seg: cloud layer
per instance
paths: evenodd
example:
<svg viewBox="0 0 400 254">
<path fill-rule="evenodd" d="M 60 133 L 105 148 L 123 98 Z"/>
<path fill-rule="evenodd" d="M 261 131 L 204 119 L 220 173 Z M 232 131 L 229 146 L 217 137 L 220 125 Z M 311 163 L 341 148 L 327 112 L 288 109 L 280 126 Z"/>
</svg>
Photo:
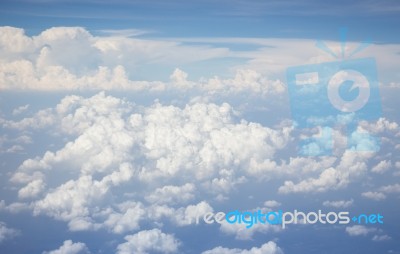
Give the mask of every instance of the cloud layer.
<svg viewBox="0 0 400 254">
<path fill-rule="evenodd" d="M 201 199 L 206 196 L 214 195 L 220 198 L 227 196 L 235 187 L 253 177 L 249 172 L 252 164 L 262 164 L 265 158 L 271 158 L 289 142 L 292 127 L 288 126 L 278 129 L 265 128 L 259 124 L 237 119 L 234 111 L 229 104 L 193 103 L 181 108 L 173 106 L 164 106 L 158 103 L 146 108 L 134 106 L 129 101 L 106 95 L 102 92 L 92 97 L 67 96 L 55 107 L 40 111 L 32 117 L 16 121 L 4 120 L 3 127 L 20 130 L 55 128 L 59 135 L 65 135 L 68 141 L 55 151 L 47 151 L 41 156 L 25 160 L 11 177 L 11 182 L 20 186 L 18 197 L 27 209 L 31 209 L 35 215 L 43 214 L 68 223 L 70 230 L 96 230 L 103 228 L 118 234 L 139 230 L 142 222 L 155 222 L 167 219 L 178 226 L 188 225 L 199 215 L 214 209 Z M 125 197 L 131 195 L 134 201 L 125 201 Z"/>
<path fill-rule="evenodd" d="M 233 79 L 224 79 L 217 76 L 207 79 L 203 79 L 195 82 L 188 80 L 188 74 L 177 68 L 173 71 L 168 82 L 154 81 L 140 81 L 130 78 L 140 66 L 152 63 L 156 65 L 174 63 L 175 67 L 185 63 L 196 62 L 230 56 L 229 49 L 203 46 L 185 46 L 178 42 L 150 40 L 115 36 L 94 36 L 81 27 L 56 27 L 48 29 L 36 36 L 27 36 L 23 29 L 11 27 L 0 27 L 1 34 L 0 41 L 0 71 L 0 90 L 40 90 L 44 91 L 65 90 L 131 90 L 136 91 L 143 90 L 150 91 L 183 90 L 193 89 L 210 93 L 222 91 L 235 93 L 246 91 L 263 94 L 284 92 L 284 84 L 278 80 L 270 80 L 253 70 L 245 69 L 238 69 Z"/>
<path fill-rule="evenodd" d="M 56 27 L 50 28 L 34 36 L 27 36 L 23 29 L 12 27 L 0 27 L 0 90 L 18 90 L 63 91 L 76 90 L 80 91 L 91 90 L 119 90 L 142 91 L 185 91 L 192 90 L 204 93 L 236 93 L 247 92 L 264 95 L 285 92 L 284 79 L 285 70 L 290 66 L 319 63 L 335 60 L 315 48 L 315 41 L 295 39 L 231 38 L 198 38 L 146 39 L 137 34 L 131 37 L 118 33 L 95 35 L 81 27 Z M 399 46 L 395 44 L 385 45 L 376 45 L 370 47 L 358 57 L 375 56 L 383 74 L 385 84 L 396 83 L 394 66 L 399 60 L 398 52 Z M 217 65 L 232 77 L 228 79 L 226 73 L 214 73 L 213 76 L 203 75 L 195 80 L 189 80 L 189 74 L 177 67 L 198 65 L 198 69 L 210 69 L 207 63 L 215 61 L 219 63 L 220 59 L 235 59 L 234 64 Z M 252 50 L 234 50 L 232 45 L 239 44 L 253 46 Z M 333 42 L 327 42 L 334 52 L 341 51 L 340 44 Z M 357 43 L 348 42 L 346 48 L 347 52 L 357 47 Z M 152 78 L 140 78 L 144 72 Z M 220 44 L 229 45 L 221 48 Z M 169 74 L 164 72 L 169 69 Z"/>
<path fill-rule="evenodd" d="M 256 254 L 260 253 L 267 254 L 283 254 L 283 251 L 274 242 L 270 241 L 270 242 L 264 244 L 260 247 L 254 247 L 248 250 L 244 249 L 237 249 L 239 248 L 232 249 L 221 247 L 217 247 L 211 250 L 206 251 L 201 254 Z"/>
</svg>

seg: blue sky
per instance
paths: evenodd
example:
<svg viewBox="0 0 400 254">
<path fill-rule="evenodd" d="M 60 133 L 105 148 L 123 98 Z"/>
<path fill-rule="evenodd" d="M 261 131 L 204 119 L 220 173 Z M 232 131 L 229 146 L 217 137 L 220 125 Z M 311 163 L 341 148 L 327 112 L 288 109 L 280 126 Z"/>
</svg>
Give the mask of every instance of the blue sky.
<svg viewBox="0 0 400 254">
<path fill-rule="evenodd" d="M 35 33 L 51 26 L 83 26 L 90 30 L 105 29 L 129 29 L 134 28 L 153 31 L 155 36 L 166 37 L 184 36 L 189 37 L 281 37 L 336 39 L 332 31 L 344 26 L 352 30 L 353 40 L 362 40 L 366 37 L 376 38 L 377 42 L 398 42 L 399 38 L 396 28 L 399 21 L 398 12 L 400 7 L 396 1 L 337 1 L 333 4 L 322 1 L 223 1 L 177 1 L 172 1 L 65 1 L 2 1 L 1 20 L 2 24 L 20 27 L 24 27 L 29 33 Z"/>
<path fill-rule="evenodd" d="M 112 1 L 19 1 L 0 2 L 0 253 L 204 253 L 248 254 L 315 253 L 400 253 L 399 239 L 400 155 L 400 118 L 398 112 L 400 89 L 400 38 L 398 34 L 400 5 L 398 1 L 295 1 L 128 1 L 122 0 Z M 249 230 L 242 224 L 192 224 L 187 221 L 208 213 L 235 211 L 258 211 L 348 212 L 351 217 L 361 214 L 380 214 L 384 216 L 384 224 L 295 224 L 283 229 L 278 225 L 256 225 Z M 325 45 L 335 54 L 342 57 L 335 58 L 316 45 Z M 355 55 L 350 54 L 366 41 L 369 45 Z"/>
</svg>

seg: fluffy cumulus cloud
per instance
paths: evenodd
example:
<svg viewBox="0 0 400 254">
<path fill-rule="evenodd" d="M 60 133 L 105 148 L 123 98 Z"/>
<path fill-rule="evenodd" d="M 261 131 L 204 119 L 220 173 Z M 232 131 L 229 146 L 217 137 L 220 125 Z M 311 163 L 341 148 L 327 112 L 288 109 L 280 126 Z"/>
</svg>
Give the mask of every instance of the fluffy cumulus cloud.
<svg viewBox="0 0 400 254">
<path fill-rule="evenodd" d="M 173 234 L 167 234 L 158 229 L 154 229 L 150 230 L 144 230 L 137 233 L 133 235 L 129 235 L 125 237 L 126 242 L 118 245 L 116 253 L 121 254 L 132 254 L 130 253 L 143 254 L 156 252 L 159 253 L 177 253 L 180 245 L 180 241 L 175 238 Z"/>
<path fill-rule="evenodd" d="M 148 64 L 168 64 L 173 63 L 177 66 L 181 64 L 232 56 L 230 49 L 197 45 L 186 46 L 180 42 L 156 40 L 150 40 L 118 36 L 94 36 L 82 27 L 56 27 L 48 29 L 36 36 L 27 36 L 23 29 L 8 27 L 1 27 L 0 48 L 0 89 L 15 90 L 27 89 L 34 90 L 90 90 L 94 89 L 111 90 L 151 90 L 156 91 L 174 89 L 182 90 L 191 89 L 214 93 L 220 91 L 226 92 L 230 91 L 235 93 L 245 91 L 264 94 L 273 93 L 280 93 L 284 91 L 284 84 L 278 80 L 270 80 L 253 70 L 245 69 L 239 69 L 233 79 L 224 79 L 217 77 L 195 81 L 188 80 L 188 74 L 179 69 L 175 69 L 167 82 L 155 81 L 138 81 L 130 78 L 140 66 Z M 27 108 L 22 107 L 14 112 L 17 114 L 23 111 Z"/>
<path fill-rule="evenodd" d="M 377 201 L 385 200 L 388 197 L 386 196 L 395 193 L 400 193 L 400 184 L 396 184 L 398 183 L 394 184 L 388 185 L 385 186 L 382 186 L 375 191 L 370 191 L 364 192 L 361 194 L 363 197 Z"/>
<path fill-rule="evenodd" d="M 0 136 L 0 154 L 4 153 L 8 154 L 13 153 L 25 153 L 25 149 L 24 146 L 25 146 L 32 143 L 32 141 L 31 137 L 25 134 L 21 134 L 21 135 L 14 138 L 12 138 L 8 135 L 4 135 Z M 2 121 L 0 117 L 0 125 Z"/>
<path fill-rule="evenodd" d="M 358 127 L 362 130 L 366 130 L 372 133 L 381 133 L 388 132 L 393 133 L 398 136 L 400 129 L 398 123 L 389 120 L 385 118 L 379 118 L 375 123 L 373 122 L 360 121 L 360 127 Z"/>
<path fill-rule="evenodd" d="M 362 195 L 363 197 L 377 201 L 378 201 L 386 199 L 386 195 L 385 194 L 380 192 L 369 191 L 367 192 L 363 192 Z"/>
<path fill-rule="evenodd" d="M 392 167 L 391 162 L 387 160 L 382 160 L 384 161 L 381 161 L 371 169 L 372 172 L 381 174 L 385 172 L 386 171 Z"/>
<path fill-rule="evenodd" d="M 182 202 L 186 202 L 194 198 L 193 192 L 195 189 L 194 184 L 188 183 L 182 186 L 165 186 L 161 188 L 157 188 L 153 193 L 149 194 L 146 198 L 147 201 L 151 203 L 165 203 Z"/>
<path fill-rule="evenodd" d="M 18 115 L 26 111 L 26 109 L 27 111 L 30 105 L 29 104 L 25 104 L 27 105 L 21 106 L 19 107 L 14 109 L 12 112 L 13 115 Z"/>
<path fill-rule="evenodd" d="M 364 236 L 370 233 L 378 231 L 377 230 L 376 228 L 368 227 L 361 225 L 355 225 L 353 226 L 349 226 L 345 228 L 346 233 L 351 236 Z"/>
<path fill-rule="evenodd" d="M 16 121 L 1 119 L 3 128 L 22 131 L 52 129 L 53 134 L 64 137 L 57 149 L 45 151 L 42 155 L 26 159 L 11 176 L 10 182 L 18 188 L 19 201 L 5 207 L 9 210 L 32 210 L 34 215 L 45 215 L 67 222 L 72 231 L 105 229 L 118 235 L 136 231 L 149 222 L 160 226 L 167 220 L 178 226 L 189 226 L 202 214 L 213 211 L 213 202 L 220 202 L 227 199 L 235 188 L 249 181 L 268 181 L 276 178 L 281 184 L 277 191 L 283 194 L 306 192 L 324 192 L 345 187 L 368 174 L 368 163 L 375 153 L 370 152 L 360 153 L 344 149 L 339 156 L 309 157 L 292 157 L 285 159 L 278 159 L 277 155 L 293 141 L 291 124 L 282 123 L 276 128 L 269 128 L 257 123 L 240 120 L 236 111 L 227 103 L 218 104 L 194 101 L 180 107 L 163 105 L 157 102 L 145 107 L 136 105 L 132 102 L 100 92 L 89 98 L 73 95 L 66 96 L 53 108 L 48 108 Z M 242 230 L 239 226 L 222 224 L 220 230 L 239 239 L 251 239 L 255 232 L 265 233 L 276 228 L 255 226 L 250 230 Z M 387 185 L 361 195 L 367 198 L 382 200 L 388 195 L 399 192 L 398 185 Z M 324 206 L 339 208 L 352 205 L 353 200 L 323 201 Z M 275 200 L 268 200 L 264 205 L 271 208 L 277 207 L 281 204 Z M 387 162 L 376 162 L 379 167 L 386 168 Z M 374 125 L 382 125 L 381 119 Z"/>
<path fill-rule="evenodd" d="M 262 247 L 254 247 L 250 249 L 241 249 L 235 248 L 231 249 L 223 247 L 217 247 L 211 250 L 208 250 L 201 253 L 204 254 L 262 254 L 281 254 L 285 253 L 282 250 L 275 242 L 270 241 L 260 246 Z"/>
<path fill-rule="evenodd" d="M 178 242 L 172 235 L 163 233 L 157 229 L 145 230 L 149 227 L 162 228 L 166 225 L 185 227 L 199 223 L 198 219 L 208 212 L 215 212 L 215 207 L 232 198 L 232 193 L 246 183 L 265 183 L 275 181 L 275 193 L 288 195 L 299 193 L 325 192 L 346 187 L 355 181 L 366 179 L 367 174 L 374 171 L 387 172 L 389 160 L 379 159 L 371 163 L 375 153 L 369 152 L 360 153 L 344 149 L 336 156 L 310 157 L 280 157 L 282 150 L 293 144 L 294 129 L 290 123 L 283 122 L 275 127 L 266 127 L 261 124 L 240 119 L 239 115 L 228 102 L 218 104 L 195 100 L 181 106 L 166 105 L 156 102 L 147 106 L 139 106 L 126 99 L 121 99 L 101 92 L 89 97 L 67 95 L 54 107 L 40 110 L 29 116 L 19 117 L 19 120 L 1 119 L 2 128 L 23 133 L 51 130 L 52 138 L 63 137 L 55 147 L 46 149 L 38 156 L 25 159 L 10 176 L 10 182 L 17 191 L 18 200 L 6 205 L 3 201 L 3 210 L 12 212 L 31 211 L 33 215 L 44 215 L 65 222 L 71 231 L 102 230 L 123 236 L 129 235 L 117 250 L 122 253 L 134 252 L 143 253 L 158 251 L 153 245 L 143 245 L 138 239 L 154 236 L 157 242 L 169 246 L 171 253 L 177 250 Z M 222 234 L 241 240 L 251 240 L 258 234 L 276 233 L 281 230 L 279 226 L 257 224 L 247 230 L 244 225 L 223 223 L 218 227 Z M 366 198 L 381 200 L 400 191 L 398 184 L 388 184 L 360 194 Z M 264 246 L 247 250 L 229 249 L 218 247 L 208 251 L 234 253 L 264 253 L 268 248 Z M 325 207 L 348 208 L 353 204 L 353 199 L 347 200 L 327 200 L 322 203 Z M 276 196 L 260 204 L 275 209 L 281 205 Z M 32 142 L 31 138 L 25 134 L 18 143 L 23 144 Z M 348 228 L 346 232 L 352 235 L 360 234 L 361 229 Z M 379 119 L 370 129 L 381 125 L 392 127 Z M 379 234 L 375 241 L 385 237 Z M 181 72 L 176 79 L 185 77 Z"/>
<path fill-rule="evenodd" d="M 23 29 L 12 27 L 0 27 L 0 89 L 5 90 L 100 90 L 142 90 L 163 91 L 172 89 L 183 90 L 192 89 L 209 93 L 236 93 L 249 92 L 259 94 L 276 94 L 285 91 L 282 77 L 287 67 L 305 64 L 314 64 L 333 60 L 330 56 L 315 49 L 315 41 L 294 39 L 214 38 L 192 38 L 146 39 L 126 31 L 112 32 L 95 35 L 81 27 L 52 27 L 34 36 L 28 36 Z M 176 66 L 198 63 L 203 67 L 201 62 L 225 59 L 238 59 L 237 64 L 224 66 L 226 70 L 233 70 L 231 79 L 218 76 L 200 78 L 194 81 L 189 79 L 190 75 Z M 381 67 L 389 73 L 396 73 L 395 65 L 399 60 L 398 45 L 375 45 L 363 51 L 361 57 L 375 55 Z M 153 72 L 161 66 L 172 71 L 156 81 L 140 80 L 136 78 L 140 73 Z M 228 47 L 238 43 L 254 46 L 253 50 L 237 50 Z M 335 45 L 332 50 L 340 52 L 340 43 L 330 42 Z M 348 43 L 350 48 L 358 46 L 354 43 Z M 393 74 L 388 82 L 393 83 Z M 221 43 L 228 46 L 221 47 Z M 169 75 L 169 80 L 165 81 Z"/>
<path fill-rule="evenodd" d="M 10 239 L 18 235 L 19 233 L 19 231 L 15 229 L 7 227 L 6 223 L 0 221 L 0 243 L 8 239 Z"/>
<path fill-rule="evenodd" d="M 343 132 L 335 129 L 334 142 L 336 147 L 333 155 L 317 157 L 292 157 L 280 161 L 268 159 L 262 161 L 252 162 L 251 167 L 248 168 L 249 174 L 257 176 L 261 178 L 270 178 L 277 175 L 283 176 L 284 180 L 282 184 L 277 191 L 282 194 L 305 193 L 326 192 L 345 188 L 353 182 L 367 179 L 370 172 L 384 175 L 390 172 L 393 167 L 393 161 L 388 159 L 379 160 L 376 156 L 379 152 L 367 151 L 360 152 L 352 149 L 346 149 L 345 141 L 346 137 Z M 382 151 L 389 149 L 396 149 L 399 133 L 397 122 L 390 121 L 384 118 L 380 118 L 374 122 L 367 123 L 362 121 L 358 126 L 357 131 L 367 131 L 377 136 L 382 136 Z M 361 194 L 365 197 L 377 200 L 383 200 L 388 192 L 382 189 L 376 188 L 376 190 Z M 328 201 L 323 205 L 332 207 L 345 206 L 351 205 L 348 203 L 333 203 Z M 300 138 L 309 134 L 305 132 L 300 134 Z M 392 156 L 389 152 L 385 157 Z M 344 144 L 341 140 L 344 139 Z"/>
<path fill-rule="evenodd" d="M 271 158 L 290 141 L 291 126 L 284 126 L 279 129 L 268 128 L 256 123 L 238 120 L 235 112 L 228 103 L 220 104 L 193 102 L 184 107 L 166 106 L 156 103 L 148 107 L 135 106 L 126 100 L 106 95 L 102 92 L 88 98 L 73 95 L 65 97 L 56 107 L 40 111 L 32 116 L 17 121 L 3 120 L 3 127 L 21 130 L 53 128 L 60 134 L 67 137 L 66 142 L 56 151 L 45 151 L 44 155 L 24 160 L 11 177 L 11 182 L 19 187 L 18 198 L 37 215 L 43 214 L 67 222 L 70 230 L 94 230 L 105 228 L 112 232 L 119 234 L 139 230 L 142 222 L 167 219 L 179 226 L 188 225 L 200 215 L 214 210 L 207 202 L 201 201 L 204 196 L 215 196 L 220 193 L 228 195 L 232 189 L 254 176 L 248 173 L 253 164 L 261 164 L 265 158 Z M 123 197 L 132 197 L 128 203 Z"/>
<path fill-rule="evenodd" d="M 346 150 L 341 157 L 338 157 L 337 162 L 326 168 L 323 168 L 317 176 L 308 178 L 296 183 L 292 181 L 285 181 L 283 186 L 279 187 L 279 192 L 283 194 L 301 192 L 324 192 L 333 189 L 341 188 L 346 186 L 353 180 L 367 172 L 369 159 L 375 154 L 371 152 L 360 153 L 349 150 Z"/>
<path fill-rule="evenodd" d="M 268 200 L 264 202 L 264 206 L 270 208 L 278 207 L 282 204 L 275 200 Z"/>
<path fill-rule="evenodd" d="M 380 187 L 379 190 L 386 193 L 400 193 L 400 184 L 396 183 L 397 184 L 388 185 Z"/>
<path fill-rule="evenodd" d="M 50 251 L 46 251 L 42 253 L 44 254 L 90 254 L 90 253 L 87 247 L 84 243 L 78 242 L 74 243 L 74 242 L 70 240 L 65 240 L 67 241 L 64 241 L 63 245 L 59 247 L 60 248 Z"/>
</svg>

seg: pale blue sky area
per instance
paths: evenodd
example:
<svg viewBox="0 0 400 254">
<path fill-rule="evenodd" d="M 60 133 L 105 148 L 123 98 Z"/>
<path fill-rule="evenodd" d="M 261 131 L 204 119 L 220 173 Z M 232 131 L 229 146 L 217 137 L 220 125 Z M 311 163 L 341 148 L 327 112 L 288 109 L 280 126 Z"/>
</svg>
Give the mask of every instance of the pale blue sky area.
<svg viewBox="0 0 400 254">
<path fill-rule="evenodd" d="M 25 28 L 28 33 L 35 33 L 52 26 L 83 26 L 90 30 L 107 29 L 140 29 L 153 32 L 153 36 L 162 37 L 180 36 L 189 37 L 260 37 L 336 39 L 336 35 L 332 34 L 332 30 L 345 26 L 351 30 L 354 40 L 362 40 L 366 37 L 374 38 L 379 42 L 399 42 L 398 26 L 400 22 L 400 3 L 395 0 L 373 1 L 319 1 L 315 0 L 285 1 L 276 0 L 270 1 L 220 0 L 184 1 L 180 0 L 164 1 L 127 1 L 123 0 L 109 1 L 96 0 L 90 1 L 58 1 L 47 0 L 39 1 L 19 0 L 15 1 L 5 0 L 0 3 L 0 24 Z"/>
</svg>

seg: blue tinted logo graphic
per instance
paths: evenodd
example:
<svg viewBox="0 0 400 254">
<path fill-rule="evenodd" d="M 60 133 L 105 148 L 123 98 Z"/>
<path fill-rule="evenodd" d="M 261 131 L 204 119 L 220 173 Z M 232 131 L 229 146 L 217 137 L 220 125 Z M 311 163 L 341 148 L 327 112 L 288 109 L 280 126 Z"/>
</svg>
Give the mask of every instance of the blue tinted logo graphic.
<svg viewBox="0 0 400 254">
<path fill-rule="evenodd" d="M 334 128 L 345 126 L 347 135 L 347 148 L 356 151 L 376 151 L 380 148 L 378 139 L 365 132 L 359 132 L 357 128 L 358 122 L 362 120 L 370 121 L 378 119 L 381 115 L 381 108 L 375 58 L 345 59 L 344 48 L 345 44 L 342 40 L 342 59 L 337 61 L 308 65 L 289 67 L 286 74 L 292 116 L 297 128 L 319 128 L 319 135 L 300 141 L 300 154 L 308 156 L 330 155 L 334 147 L 332 134 Z M 316 46 L 337 58 L 336 54 L 326 47 L 323 42 L 318 42 Z M 362 43 L 350 56 L 366 47 L 367 43 Z M 342 30 L 342 39 L 346 37 Z"/>
</svg>

